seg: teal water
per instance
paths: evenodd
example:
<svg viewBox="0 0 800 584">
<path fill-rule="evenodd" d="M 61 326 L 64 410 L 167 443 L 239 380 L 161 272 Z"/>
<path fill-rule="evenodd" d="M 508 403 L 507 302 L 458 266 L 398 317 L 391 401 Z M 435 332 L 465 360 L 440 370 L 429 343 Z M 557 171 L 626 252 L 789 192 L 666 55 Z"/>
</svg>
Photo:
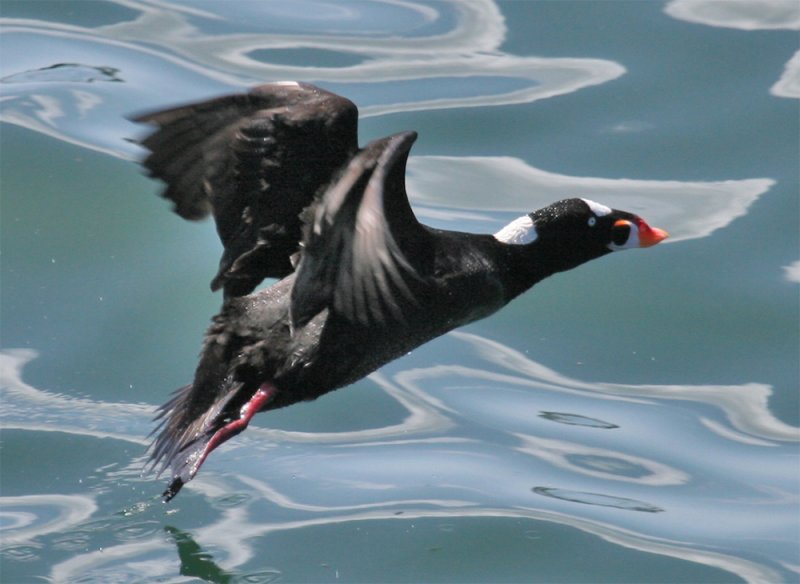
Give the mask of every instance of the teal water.
<svg viewBox="0 0 800 584">
<path fill-rule="evenodd" d="M 298 2 L 4 1 L 0 5 L 0 192 L 2 196 L 0 575 L 1 582 L 796 582 L 800 576 L 800 346 L 799 5 L 793 0 L 730 1 Z M 192 376 L 204 329 L 221 300 L 207 289 L 221 250 L 211 223 L 189 224 L 174 216 L 136 164 L 140 131 L 126 115 L 282 79 L 308 80 L 346 95 L 360 105 L 362 142 L 403 129 L 419 130 L 407 180 L 416 212 L 430 225 L 492 232 L 509 219 L 560 198 L 578 195 L 637 212 L 673 236 L 657 248 L 611 256 L 550 279 L 493 317 L 427 344 L 361 382 L 313 402 L 258 416 L 249 430 L 212 456 L 198 477 L 168 506 L 158 500 L 165 481 L 141 474 L 155 407 Z"/>
</svg>

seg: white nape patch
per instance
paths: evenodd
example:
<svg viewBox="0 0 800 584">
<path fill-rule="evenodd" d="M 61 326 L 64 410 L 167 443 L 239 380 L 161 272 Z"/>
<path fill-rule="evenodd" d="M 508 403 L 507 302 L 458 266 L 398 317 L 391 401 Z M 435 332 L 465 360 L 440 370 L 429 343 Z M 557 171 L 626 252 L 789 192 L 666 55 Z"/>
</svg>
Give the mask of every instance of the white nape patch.
<svg viewBox="0 0 800 584">
<path fill-rule="evenodd" d="M 514 220 L 493 235 L 499 241 L 508 244 L 515 244 L 519 245 L 532 243 L 539 237 L 533 221 L 529 215 L 524 215 Z"/>
<path fill-rule="evenodd" d="M 296 81 L 277 81 L 272 83 L 274 85 L 282 86 L 299 87 L 299 83 Z"/>
<path fill-rule="evenodd" d="M 596 216 L 600 217 L 608 215 L 613 211 L 610 208 L 604 205 L 588 199 L 583 198 L 582 200 L 588 205 L 590 209 Z"/>
</svg>

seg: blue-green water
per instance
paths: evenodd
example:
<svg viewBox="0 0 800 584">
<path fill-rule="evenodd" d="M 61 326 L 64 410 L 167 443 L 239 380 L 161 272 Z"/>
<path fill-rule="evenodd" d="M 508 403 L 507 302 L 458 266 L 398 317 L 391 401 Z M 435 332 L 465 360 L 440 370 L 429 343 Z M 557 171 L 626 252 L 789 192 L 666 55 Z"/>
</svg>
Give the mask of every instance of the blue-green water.
<svg viewBox="0 0 800 584">
<path fill-rule="evenodd" d="M 800 578 L 799 235 L 800 6 L 795 0 L 711 1 L 351 2 L 3 1 L 0 44 L 2 241 L 2 456 L 0 470 L 0 581 L 7 582 L 793 582 Z M 168 506 L 157 499 L 165 480 L 140 475 L 154 408 L 192 375 L 203 332 L 221 299 L 207 290 L 221 250 L 211 223 L 189 224 L 174 216 L 134 162 L 141 153 L 131 141 L 142 131 L 124 118 L 139 111 L 200 99 L 279 79 L 305 79 L 346 95 L 360 105 L 362 142 L 406 128 L 421 131 L 410 164 L 409 187 L 418 216 L 435 226 L 491 232 L 515 216 L 567 196 L 582 196 L 634 211 L 674 236 L 656 248 L 611 256 L 545 282 L 494 317 L 438 339 L 353 386 L 312 402 L 258 416 L 249 430 L 212 456 L 198 477 Z"/>
</svg>

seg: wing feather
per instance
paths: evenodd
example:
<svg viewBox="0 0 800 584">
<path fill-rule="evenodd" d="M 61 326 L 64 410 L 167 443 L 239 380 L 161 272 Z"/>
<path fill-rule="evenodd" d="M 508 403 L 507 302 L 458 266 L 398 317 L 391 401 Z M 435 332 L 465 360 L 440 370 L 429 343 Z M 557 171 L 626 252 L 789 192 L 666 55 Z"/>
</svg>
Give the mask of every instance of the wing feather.
<svg viewBox="0 0 800 584">
<path fill-rule="evenodd" d="M 212 282 L 212 289 L 224 287 L 227 297 L 247 294 L 266 277 L 282 277 L 293 271 L 291 256 L 296 253 L 302 234 L 301 214 L 328 185 L 357 150 L 357 108 L 349 100 L 309 84 L 297 83 L 277 83 L 258 86 L 246 94 L 231 95 L 138 116 L 133 120 L 157 126 L 141 143 L 150 153 L 142 162 L 150 174 L 166 182 L 163 196 L 173 202 L 176 213 L 187 219 L 195 220 L 213 214 L 224 249 L 218 273 Z"/>
<path fill-rule="evenodd" d="M 409 307 L 415 303 L 414 287 L 427 273 L 432 250 L 429 244 L 430 232 L 418 223 L 409 204 L 404 184 L 405 166 L 410 148 L 416 138 L 416 132 L 406 132 L 372 142 L 352 160 L 342 175 L 323 196 L 312 224 L 305 234 L 302 256 L 292 290 L 291 315 L 293 327 L 301 327 L 326 308 L 351 321 L 365 325 L 402 321 Z"/>
</svg>

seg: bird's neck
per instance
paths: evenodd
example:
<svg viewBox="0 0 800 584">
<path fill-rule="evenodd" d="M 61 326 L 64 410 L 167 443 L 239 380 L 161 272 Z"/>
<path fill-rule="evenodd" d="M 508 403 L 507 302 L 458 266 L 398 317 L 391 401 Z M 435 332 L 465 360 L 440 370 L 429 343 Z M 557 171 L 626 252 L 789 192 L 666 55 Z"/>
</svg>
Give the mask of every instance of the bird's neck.
<svg viewBox="0 0 800 584">
<path fill-rule="evenodd" d="M 565 262 L 566 258 L 556 249 L 550 249 L 547 245 L 537 241 L 528 245 L 503 245 L 507 261 L 503 263 L 508 268 L 504 275 L 507 297 L 509 301 L 523 293 L 541 281 L 556 273 L 571 269 L 583 262 Z"/>
</svg>

